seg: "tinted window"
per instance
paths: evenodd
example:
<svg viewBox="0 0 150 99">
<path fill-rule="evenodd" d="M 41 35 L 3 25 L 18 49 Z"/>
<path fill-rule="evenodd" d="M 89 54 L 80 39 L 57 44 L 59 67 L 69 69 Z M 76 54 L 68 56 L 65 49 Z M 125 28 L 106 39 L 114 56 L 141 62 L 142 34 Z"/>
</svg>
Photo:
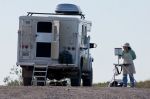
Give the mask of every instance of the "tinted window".
<svg viewBox="0 0 150 99">
<path fill-rule="evenodd" d="M 50 33 L 52 32 L 52 23 L 50 22 L 38 22 L 37 25 L 37 32 L 41 32 Z"/>
<path fill-rule="evenodd" d="M 51 55 L 51 43 L 37 43 L 36 53 L 36 57 L 50 57 Z"/>
</svg>

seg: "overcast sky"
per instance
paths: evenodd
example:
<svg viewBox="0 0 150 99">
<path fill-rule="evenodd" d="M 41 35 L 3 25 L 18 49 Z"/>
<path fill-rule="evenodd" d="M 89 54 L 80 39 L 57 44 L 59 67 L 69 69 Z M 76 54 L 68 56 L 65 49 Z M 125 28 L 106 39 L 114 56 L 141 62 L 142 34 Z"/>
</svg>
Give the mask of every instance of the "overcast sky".
<svg viewBox="0 0 150 99">
<path fill-rule="evenodd" d="M 137 81 L 146 80 L 150 79 L 150 44 L 147 43 L 150 42 L 150 0 L 0 0 L 0 47 L 0 68 L 1 66 L 0 73 L 0 84 L 3 84 L 3 78 L 8 75 L 11 67 L 16 64 L 17 54 L 17 34 L 19 23 L 18 17 L 27 14 L 25 13 L 30 11 L 35 12 L 50 12 L 48 13 L 54 12 L 57 4 L 64 3 L 72 3 L 78 5 L 82 10 L 85 15 L 86 19 L 92 21 L 92 30 L 90 34 L 92 39 L 91 41 L 97 43 L 98 47 L 96 49 L 92 49 L 91 51 L 94 58 L 93 68 L 94 72 L 94 82 L 104 82 L 108 81 L 112 78 L 113 72 L 113 63 L 115 63 L 117 59 L 114 55 L 114 47 L 122 47 L 123 43 L 130 42 L 131 46 L 137 55 L 137 59 L 134 61 L 137 73 L 135 74 L 135 78 Z"/>
</svg>

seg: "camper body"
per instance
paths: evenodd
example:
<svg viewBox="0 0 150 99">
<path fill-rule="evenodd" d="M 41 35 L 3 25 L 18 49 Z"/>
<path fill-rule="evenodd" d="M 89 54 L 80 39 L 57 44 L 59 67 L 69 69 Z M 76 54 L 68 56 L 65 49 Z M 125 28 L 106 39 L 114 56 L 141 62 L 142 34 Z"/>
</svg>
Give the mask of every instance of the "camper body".
<svg viewBox="0 0 150 99">
<path fill-rule="evenodd" d="M 91 22 L 87 21 L 83 18 L 76 17 L 72 16 L 62 16 L 56 15 L 54 16 L 21 16 L 19 19 L 18 43 L 18 50 L 17 65 L 18 65 L 23 68 L 22 69 L 22 73 L 23 81 L 24 85 L 29 85 L 33 84 L 31 83 L 33 79 L 33 71 L 35 66 L 46 66 L 48 67 L 47 71 L 46 78 L 51 80 L 53 79 L 60 80 L 64 78 L 70 78 L 71 80 L 71 85 L 74 86 L 80 86 L 81 82 L 81 78 L 83 81 L 83 85 L 86 86 L 91 86 L 92 84 L 92 63 L 93 59 L 91 56 L 89 51 L 92 44 L 90 44 L 90 37 L 87 32 L 89 32 L 91 27 Z"/>
</svg>

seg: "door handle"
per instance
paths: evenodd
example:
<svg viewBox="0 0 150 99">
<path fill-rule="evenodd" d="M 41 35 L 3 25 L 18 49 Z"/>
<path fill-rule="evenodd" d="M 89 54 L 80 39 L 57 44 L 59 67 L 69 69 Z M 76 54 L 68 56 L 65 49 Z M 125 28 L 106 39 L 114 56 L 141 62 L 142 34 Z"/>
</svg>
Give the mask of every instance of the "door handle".
<svg viewBox="0 0 150 99">
<path fill-rule="evenodd" d="M 38 37 L 40 35 L 36 34 L 35 37 Z"/>
</svg>

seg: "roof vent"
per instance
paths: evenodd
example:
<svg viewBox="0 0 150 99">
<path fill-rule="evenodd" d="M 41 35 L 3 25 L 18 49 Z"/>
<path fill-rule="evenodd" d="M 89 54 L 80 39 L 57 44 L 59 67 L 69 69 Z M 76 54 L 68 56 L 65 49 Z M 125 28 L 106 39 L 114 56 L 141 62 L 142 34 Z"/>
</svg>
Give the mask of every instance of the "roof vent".
<svg viewBox="0 0 150 99">
<path fill-rule="evenodd" d="M 79 6 L 72 4 L 60 4 L 58 5 L 57 6 L 55 12 L 58 13 L 66 14 L 71 15 L 77 15 L 82 14 L 82 12 L 80 8 L 79 7 Z"/>
</svg>

